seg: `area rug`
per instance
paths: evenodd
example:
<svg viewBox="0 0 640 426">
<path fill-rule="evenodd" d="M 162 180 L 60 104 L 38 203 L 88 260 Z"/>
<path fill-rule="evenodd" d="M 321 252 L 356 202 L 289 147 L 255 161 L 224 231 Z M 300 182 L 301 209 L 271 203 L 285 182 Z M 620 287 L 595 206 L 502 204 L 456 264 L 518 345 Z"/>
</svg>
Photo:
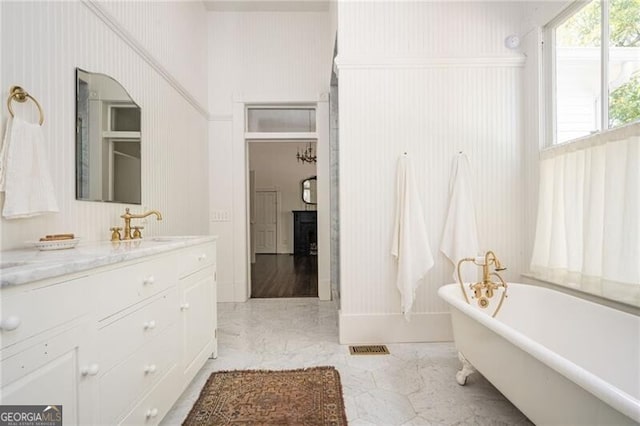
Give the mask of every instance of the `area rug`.
<svg viewBox="0 0 640 426">
<path fill-rule="evenodd" d="M 260 371 L 253 370 L 216 372 L 212 373 L 197 400 L 183 424 L 187 426 L 218 425 L 324 425 L 341 426 L 347 424 L 339 373 L 334 367 L 316 367 L 305 369 L 278 371 Z"/>
</svg>

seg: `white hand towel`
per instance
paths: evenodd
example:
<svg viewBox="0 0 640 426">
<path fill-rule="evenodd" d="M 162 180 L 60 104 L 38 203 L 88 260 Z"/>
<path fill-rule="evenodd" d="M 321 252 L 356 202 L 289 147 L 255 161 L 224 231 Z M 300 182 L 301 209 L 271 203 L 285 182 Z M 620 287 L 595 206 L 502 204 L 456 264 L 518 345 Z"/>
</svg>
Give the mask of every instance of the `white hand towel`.
<svg viewBox="0 0 640 426">
<path fill-rule="evenodd" d="M 13 118 L 8 119 L 3 145 L 0 154 L 0 190 L 5 192 L 4 206 L 2 214 L 6 219 L 25 218 L 49 212 L 57 212 L 58 208 L 49 171 L 49 167 L 44 150 L 44 141 L 41 126 L 27 122 L 17 117 Z"/>
<path fill-rule="evenodd" d="M 472 185 L 473 179 L 470 161 L 466 154 L 460 153 L 454 161 L 450 183 L 450 202 L 440 249 L 454 265 L 453 279 L 457 282 L 457 275 L 456 268 L 460 259 L 467 257 L 474 257 L 478 254 L 479 248 L 477 225 Z M 475 282 L 477 278 L 477 269 L 474 265 L 465 263 L 461 269 L 462 278 L 464 282 Z"/>
<path fill-rule="evenodd" d="M 432 267 L 434 262 L 428 239 L 423 212 L 410 161 L 406 156 L 401 156 L 398 162 L 397 175 L 397 192 L 394 233 L 391 254 L 396 258 L 398 266 L 396 283 L 401 295 L 401 308 L 403 313 L 408 321 L 415 297 L 415 292 L 420 282 Z"/>
</svg>

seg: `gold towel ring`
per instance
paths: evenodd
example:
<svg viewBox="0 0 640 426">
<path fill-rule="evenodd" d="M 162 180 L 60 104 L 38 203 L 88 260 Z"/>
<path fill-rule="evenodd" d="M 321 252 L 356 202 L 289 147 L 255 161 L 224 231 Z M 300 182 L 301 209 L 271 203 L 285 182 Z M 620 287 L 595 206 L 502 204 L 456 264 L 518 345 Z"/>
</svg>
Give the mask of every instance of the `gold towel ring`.
<svg viewBox="0 0 640 426">
<path fill-rule="evenodd" d="M 23 103 L 30 99 L 35 103 L 39 111 L 40 118 L 39 120 L 39 124 L 42 125 L 44 121 L 44 114 L 41 106 L 38 101 L 23 89 L 19 86 L 12 86 L 10 89 L 10 93 L 7 102 L 7 106 L 12 118 L 16 116 L 15 115 L 11 105 L 11 101 L 15 100 L 18 102 Z"/>
</svg>

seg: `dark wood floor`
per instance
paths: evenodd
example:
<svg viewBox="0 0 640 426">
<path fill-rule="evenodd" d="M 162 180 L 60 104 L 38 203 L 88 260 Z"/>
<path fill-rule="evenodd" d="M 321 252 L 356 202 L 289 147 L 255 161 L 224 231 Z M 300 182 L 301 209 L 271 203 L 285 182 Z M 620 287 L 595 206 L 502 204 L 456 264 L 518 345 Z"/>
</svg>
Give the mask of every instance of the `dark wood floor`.
<svg viewBox="0 0 640 426">
<path fill-rule="evenodd" d="M 288 254 L 257 254 L 255 263 L 251 265 L 252 291 L 252 297 L 257 298 L 300 297 L 318 297 L 317 272 L 317 256 L 295 256 Z"/>
</svg>

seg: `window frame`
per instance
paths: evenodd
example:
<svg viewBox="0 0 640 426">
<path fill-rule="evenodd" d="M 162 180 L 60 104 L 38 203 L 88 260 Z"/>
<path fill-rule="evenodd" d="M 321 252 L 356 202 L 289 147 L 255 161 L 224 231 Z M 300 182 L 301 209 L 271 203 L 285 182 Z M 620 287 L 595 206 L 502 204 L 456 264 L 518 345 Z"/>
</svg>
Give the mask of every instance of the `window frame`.
<svg viewBox="0 0 640 426">
<path fill-rule="evenodd" d="M 281 104 L 267 103 L 263 104 L 259 103 L 245 104 L 244 125 L 244 131 L 248 138 L 263 139 L 274 139 L 273 135 L 299 135 L 296 137 L 304 139 L 305 135 L 310 138 L 317 138 L 318 123 L 317 119 L 318 109 L 317 104 L 303 103 L 285 103 Z M 261 132 L 249 131 L 250 111 L 254 109 L 259 110 L 266 110 L 270 109 L 275 110 L 312 110 L 315 120 L 316 131 L 300 132 L 283 131 L 273 132 Z"/>
<path fill-rule="evenodd" d="M 609 70 L 610 29 L 609 24 L 609 0 L 593 0 L 600 3 L 601 44 L 600 49 L 600 94 L 601 98 L 600 113 L 600 130 L 591 133 L 591 134 L 561 142 L 557 142 L 557 107 L 556 74 L 556 37 L 555 30 L 584 7 L 588 5 L 592 0 L 577 0 L 569 5 L 543 27 L 543 79 L 545 99 L 545 111 L 544 116 L 545 122 L 544 147 L 551 147 L 572 142 L 580 139 L 611 130 L 618 127 L 609 128 L 609 92 L 608 88 Z"/>
</svg>

